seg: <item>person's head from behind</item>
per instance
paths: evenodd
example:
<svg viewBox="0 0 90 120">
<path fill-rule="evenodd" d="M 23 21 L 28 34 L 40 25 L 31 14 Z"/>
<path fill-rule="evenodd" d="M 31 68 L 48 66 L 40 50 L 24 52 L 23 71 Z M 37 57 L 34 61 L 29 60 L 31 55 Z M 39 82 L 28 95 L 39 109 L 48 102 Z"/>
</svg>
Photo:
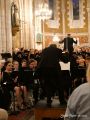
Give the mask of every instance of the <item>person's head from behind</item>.
<svg viewBox="0 0 90 120">
<path fill-rule="evenodd" d="M 8 120 L 8 114 L 6 110 L 0 108 L 0 120 Z"/>
<path fill-rule="evenodd" d="M 50 44 L 49 48 L 50 47 L 57 48 L 57 45 L 55 44 Z"/>
<path fill-rule="evenodd" d="M 69 33 L 68 32 L 67 37 L 71 37 L 71 34 Z"/>
<path fill-rule="evenodd" d="M 90 83 L 90 64 L 89 62 L 86 74 L 87 81 Z"/>
</svg>

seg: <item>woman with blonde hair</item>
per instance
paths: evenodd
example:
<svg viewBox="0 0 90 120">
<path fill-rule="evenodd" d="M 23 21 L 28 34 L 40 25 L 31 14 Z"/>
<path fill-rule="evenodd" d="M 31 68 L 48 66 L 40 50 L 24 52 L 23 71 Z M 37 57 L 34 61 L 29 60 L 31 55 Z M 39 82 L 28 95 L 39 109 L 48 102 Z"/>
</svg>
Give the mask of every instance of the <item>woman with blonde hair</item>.
<svg viewBox="0 0 90 120">
<path fill-rule="evenodd" d="M 0 108 L 0 120 L 8 120 L 8 114 L 6 110 Z"/>
<path fill-rule="evenodd" d="M 89 63 L 86 74 L 87 82 L 88 83 L 85 83 L 76 88 L 71 95 L 68 101 L 66 111 L 65 113 L 64 120 L 89 120 L 90 118 L 90 63 Z"/>
</svg>

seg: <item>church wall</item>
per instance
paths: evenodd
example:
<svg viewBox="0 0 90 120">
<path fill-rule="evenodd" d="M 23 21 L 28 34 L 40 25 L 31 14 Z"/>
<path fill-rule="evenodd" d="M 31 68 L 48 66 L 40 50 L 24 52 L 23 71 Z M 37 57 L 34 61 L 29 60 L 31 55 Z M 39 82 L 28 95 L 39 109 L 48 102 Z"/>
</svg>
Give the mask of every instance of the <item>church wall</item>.
<svg viewBox="0 0 90 120">
<path fill-rule="evenodd" d="M 89 39 L 88 38 L 90 33 L 88 33 L 88 24 L 89 26 L 88 20 L 89 22 L 88 16 L 87 5 L 88 0 L 79 0 L 79 10 L 80 18 L 77 20 L 73 20 L 72 10 L 73 8 L 72 4 L 72 0 L 54 0 L 55 2 L 55 7 L 54 12 L 55 16 L 53 20 L 49 19 L 51 20 L 45 20 L 44 23 L 44 41 L 41 43 L 45 45 L 41 45 L 45 47 L 49 45 L 47 44 L 53 43 L 53 38 L 55 34 L 59 37 L 60 40 L 64 38 L 67 34 L 68 33 L 70 33 L 74 38 L 78 38 L 80 44 L 87 43 L 89 42 Z M 57 17 L 56 15 L 57 13 Z"/>
</svg>

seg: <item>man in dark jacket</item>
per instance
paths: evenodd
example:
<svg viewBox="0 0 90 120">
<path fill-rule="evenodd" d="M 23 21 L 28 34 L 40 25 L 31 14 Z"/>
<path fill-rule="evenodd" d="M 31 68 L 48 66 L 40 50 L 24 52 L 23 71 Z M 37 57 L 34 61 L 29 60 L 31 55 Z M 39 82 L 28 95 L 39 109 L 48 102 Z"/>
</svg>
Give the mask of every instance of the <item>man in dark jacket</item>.
<svg viewBox="0 0 90 120">
<path fill-rule="evenodd" d="M 40 63 L 39 62 L 38 68 L 41 79 L 42 80 L 44 80 L 44 85 L 46 93 L 47 101 L 47 105 L 50 106 L 51 106 L 51 98 L 56 90 L 57 89 L 58 89 L 60 93 L 59 87 L 60 89 L 60 82 L 59 77 L 60 79 L 60 73 L 61 69 L 60 68 L 59 61 L 61 57 L 62 53 L 62 50 L 58 48 L 57 48 L 55 44 L 51 44 L 49 47 L 45 48 L 42 52 Z M 59 98 L 61 97 L 60 95 Z"/>
<path fill-rule="evenodd" d="M 77 44 L 77 39 L 75 42 L 74 40 L 69 33 L 68 35 L 67 33 L 67 37 L 65 38 L 61 41 L 58 42 L 60 43 L 64 43 L 64 51 L 70 52 L 69 53 L 71 56 L 73 52 L 73 43 Z"/>
</svg>

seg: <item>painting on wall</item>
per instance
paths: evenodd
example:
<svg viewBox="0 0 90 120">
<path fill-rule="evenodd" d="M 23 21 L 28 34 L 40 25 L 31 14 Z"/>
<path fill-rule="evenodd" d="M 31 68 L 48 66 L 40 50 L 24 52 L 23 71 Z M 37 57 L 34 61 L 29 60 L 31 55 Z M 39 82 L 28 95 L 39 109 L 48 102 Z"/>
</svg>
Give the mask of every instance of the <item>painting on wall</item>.
<svg viewBox="0 0 90 120">
<path fill-rule="evenodd" d="M 54 20 L 54 7 L 55 9 L 54 4 L 55 6 L 54 2 L 56 1 L 52 0 L 48 0 L 49 4 L 49 9 L 53 10 L 52 11 L 51 21 L 52 20 Z"/>
<path fill-rule="evenodd" d="M 79 0 L 72 0 L 73 10 L 73 20 L 79 20 L 80 19 L 79 8 Z"/>
<path fill-rule="evenodd" d="M 42 43 L 42 41 L 43 37 L 41 33 L 37 33 L 36 38 L 36 43 Z"/>
<path fill-rule="evenodd" d="M 55 0 L 48 0 L 49 8 L 51 11 L 52 9 L 52 15 L 50 19 L 49 21 L 48 19 L 47 26 L 48 24 L 49 28 L 53 29 L 51 28 L 57 28 L 58 30 L 59 26 L 59 21 L 60 20 L 56 19 L 56 11 L 57 13 L 56 8 L 57 10 L 56 5 L 57 4 Z"/>
<path fill-rule="evenodd" d="M 65 15 L 65 32 L 68 33 L 81 33 L 89 31 L 88 30 L 88 21 L 87 16 L 88 18 L 87 9 L 87 0 L 66 0 L 65 7 L 66 10 Z"/>
<path fill-rule="evenodd" d="M 62 20 L 62 13 L 61 9 L 62 5 L 62 0 L 48 0 L 49 8 L 51 11 L 52 9 L 52 14 L 51 19 L 50 19 L 46 21 L 45 22 L 44 29 L 45 27 L 45 32 L 52 33 L 62 33 L 63 30 L 62 25 L 63 27 Z"/>
</svg>

